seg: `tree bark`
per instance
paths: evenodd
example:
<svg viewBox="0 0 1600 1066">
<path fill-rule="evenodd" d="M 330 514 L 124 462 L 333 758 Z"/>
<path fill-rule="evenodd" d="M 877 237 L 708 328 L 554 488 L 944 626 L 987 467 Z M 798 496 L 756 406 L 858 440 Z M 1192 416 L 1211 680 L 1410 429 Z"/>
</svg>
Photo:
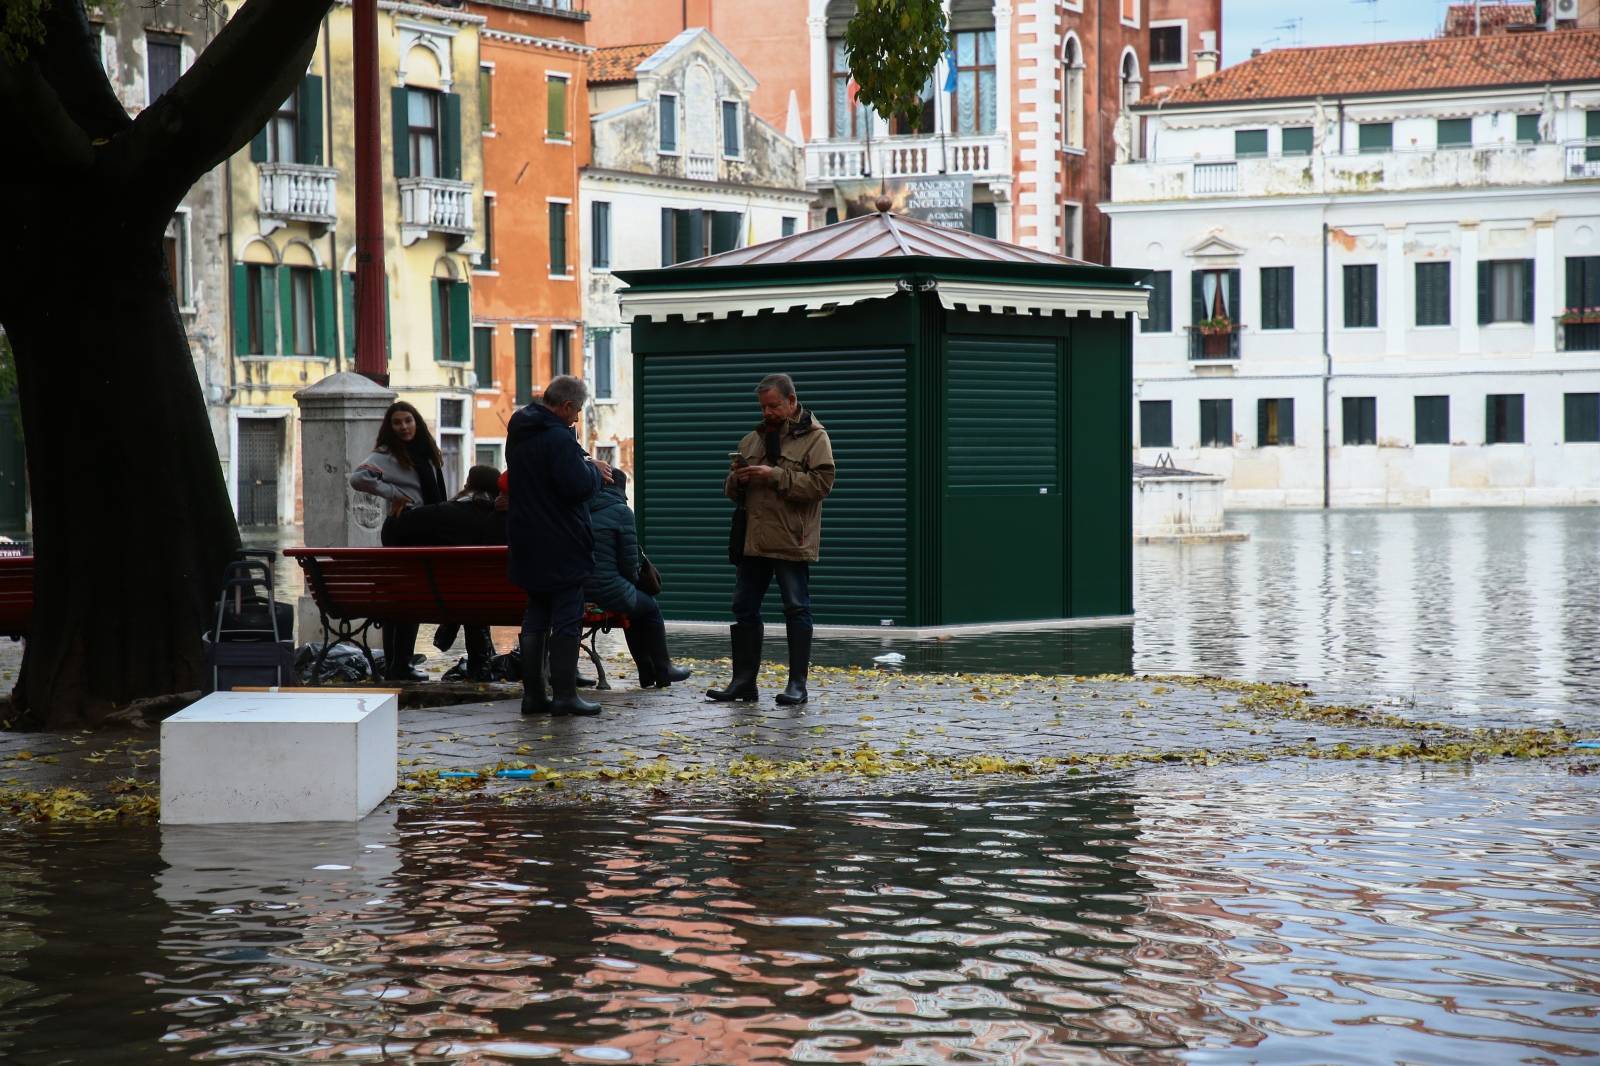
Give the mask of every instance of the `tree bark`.
<svg viewBox="0 0 1600 1066">
<path fill-rule="evenodd" d="M 203 172 L 240 149 L 284 98 L 305 69 L 330 0 L 248 0 L 175 87 L 133 121 L 121 110 L 93 53 L 82 0 L 56 0 L 45 12 L 45 35 L 21 62 L 0 59 L 0 142 L 20 148 L 4 180 L 11 220 L 0 233 L 0 318 L 14 349 L 34 520 L 35 608 L 13 701 L 14 719 L 55 730 L 95 725 L 120 704 L 202 687 L 202 633 L 207 626 L 224 566 L 240 542 L 162 248 L 162 235 L 172 211 Z"/>
<path fill-rule="evenodd" d="M 47 266 L 6 310 L 5 322 L 17 356 L 34 521 L 35 606 L 14 705 L 22 720 L 56 730 L 90 726 L 133 699 L 202 688 L 202 635 L 224 566 L 240 545 L 203 400 L 166 273 L 160 238 L 97 240 L 92 226 L 68 226 L 52 238 L 57 247 L 77 249 L 72 259 L 37 248 L 10 251 Z"/>
</svg>

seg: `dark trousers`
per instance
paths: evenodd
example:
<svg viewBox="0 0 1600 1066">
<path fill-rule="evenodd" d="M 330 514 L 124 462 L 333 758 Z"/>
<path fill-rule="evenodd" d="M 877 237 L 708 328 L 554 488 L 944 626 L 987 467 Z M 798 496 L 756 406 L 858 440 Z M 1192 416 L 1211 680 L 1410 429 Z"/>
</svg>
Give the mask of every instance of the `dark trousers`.
<svg viewBox="0 0 1600 1066">
<path fill-rule="evenodd" d="M 627 614 L 633 626 L 651 627 L 657 625 L 664 624 L 662 613 L 656 600 L 648 594 L 638 590 L 636 596 L 634 609 Z"/>
<path fill-rule="evenodd" d="M 385 622 L 383 626 L 385 665 L 385 674 L 387 679 L 397 679 L 410 670 L 419 628 L 416 623 Z"/>
<path fill-rule="evenodd" d="M 522 625 L 522 636 L 549 634 L 560 637 L 581 637 L 584 602 L 584 590 L 581 583 L 552 590 L 529 592 Z"/>
<path fill-rule="evenodd" d="M 808 627 L 812 626 L 808 563 L 748 556 L 738 565 L 732 608 L 735 621 L 742 624 L 761 624 L 762 603 L 773 579 L 777 580 L 787 624 Z"/>
</svg>

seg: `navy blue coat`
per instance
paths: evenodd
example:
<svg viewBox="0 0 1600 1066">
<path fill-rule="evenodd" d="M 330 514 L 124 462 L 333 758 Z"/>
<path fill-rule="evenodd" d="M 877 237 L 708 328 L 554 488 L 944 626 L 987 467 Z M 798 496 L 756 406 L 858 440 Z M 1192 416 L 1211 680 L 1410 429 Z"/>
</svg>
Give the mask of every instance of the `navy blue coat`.
<svg viewBox="0 0 1600 1066">
<path fill-rule="evenodd" d="M 571 429 L 540 403 L 533 403 L 517 411 L 509 422 L 507 440 L 510 503 L 508 529 L 510 551 L 509 576 L 513 583 L 531 592 L 543 592 L 583 584 L 594 570 L 594 543 L 588 503 L 604 483 L 598 469 L 590 463 Z"/>
</svg>

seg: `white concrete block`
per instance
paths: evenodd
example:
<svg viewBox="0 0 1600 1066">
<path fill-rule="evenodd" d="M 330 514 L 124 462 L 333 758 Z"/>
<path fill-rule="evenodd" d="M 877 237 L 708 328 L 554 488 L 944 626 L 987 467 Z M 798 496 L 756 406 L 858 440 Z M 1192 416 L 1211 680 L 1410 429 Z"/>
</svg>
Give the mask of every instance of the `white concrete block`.
<svg viewBox="0 0 1600 1066">
<path fill-rule="evenodd" d="M 161 730 L 161 821 L 165 824 L 357 821 L 383 801 L 397 786 L 398 700 L 394 693 L 321 693 L 309 692 L 269 693 L 218 692 L 165 720 Z"/>
</svg>

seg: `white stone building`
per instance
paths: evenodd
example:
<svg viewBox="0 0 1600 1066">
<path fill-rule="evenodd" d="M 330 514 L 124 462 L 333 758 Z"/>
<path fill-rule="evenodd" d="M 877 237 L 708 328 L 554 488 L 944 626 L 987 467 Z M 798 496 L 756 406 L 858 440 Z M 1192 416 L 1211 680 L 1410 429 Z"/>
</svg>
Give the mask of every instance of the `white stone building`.
<svg viewBox="0 0 1600 1066">
<path fill-rule="evenodd" d="M 805 229 L 811 196 L 803 186 L 800 146 L 754 115 L 748 106 L 756 78 L 707 30 L 695 27 L 656 49 L 631 46 L 598 49 L 592 58 L 590 74 L 592 161 L 579 175 L 586 374 L 594 400 L 585 422 L 586 442 L 596 456 L 632 470 L 633 386 L 630 331 L 620 315 L 615 272 L 659 267 L 777 238 Z"/>
<path fill-rule="evenodd" d="M 1152 315 L 1135 334 L 1136 461 L 1152 463 L 1164 452 L 1178 465 L 1226 475 L 1229 506 L 1397 506 L 1600 503 L 1600 31 L 1570 30 L 1273 51 L 1141 104 L 1142 158 L 1112 171 L 1113 264 L 1154 270 Z"/>
</svg>

